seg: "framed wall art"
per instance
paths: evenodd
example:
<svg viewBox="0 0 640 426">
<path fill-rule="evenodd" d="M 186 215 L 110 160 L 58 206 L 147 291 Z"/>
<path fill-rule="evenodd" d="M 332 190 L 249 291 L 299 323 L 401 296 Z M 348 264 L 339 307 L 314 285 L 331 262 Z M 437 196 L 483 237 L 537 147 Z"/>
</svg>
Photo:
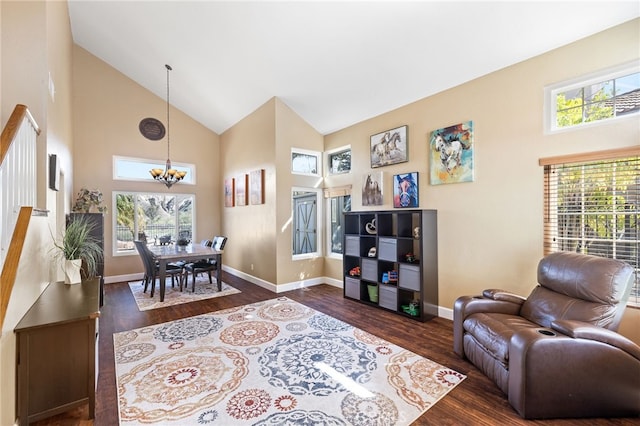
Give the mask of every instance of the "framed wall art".
<svg viewBox="0 0 640 426">
<path fill-rule="evenodd" d="M 383 205 L 383 172 L 373 172 L 365 174 L 363 177 L 362 196 L 362 206 Z"/>
<path fill-rule="evenodd" d="M 247 189 L 247 174 L 241 174 L 235 178 L 235 188 L 236 206 L 243 206 L 247 205 L 246 193 Z"/>
<path fill-rule="evenodd" d="M 258 169 L 250 172 L 249 177 L 249 192 L 250 204 L 254 205 L 263 204 L 264 202 L 264 169 Z"/>
<path fill-rule="evenodd" d="M 415 208 L 419 207 L 419 189 L 418 172 L 412 172 L 410 173 L 394 175 L 393 183 L 394 189 L 394 195 L 393 204 L 395 208 Z"/>
<path fill-rule="evenodd" d="M 468 121 L 456 125 L 438 129 L 432 132 L 430 138 L 430 184 L 435 185 L 451 183 L 470 182 L 474 180 L 474 148 L 473 121 Z"/>
<path fill-rule="evenodd" d="M 224 180 L 224 203 L 225 207 L 233 207 L 234 205 L 235 197 L 234 178 L 228 178 Z"/>
<path fill-rule="evenodd" d="M 371 166 L 373 168 L 400 163 L 408 161 L 407 151 L 408 141 L 408 126 L 405 125 L 376 134 L 370 137 L 370 144 Z"/>
<path fill-rule="evenodd" d="M 332 151 L 327 154 L 327 169 L 328 174 L 338 174 L 349 173 L 351 170 L 351 147 L 340 149 Z"/>
<path fill-rule="evenodd" d="M 292 148 L 291 155 L 291 172 L 295 174 L 301 174 L 315 176 L 320 176 L 320 152 Z"/>
</svg>

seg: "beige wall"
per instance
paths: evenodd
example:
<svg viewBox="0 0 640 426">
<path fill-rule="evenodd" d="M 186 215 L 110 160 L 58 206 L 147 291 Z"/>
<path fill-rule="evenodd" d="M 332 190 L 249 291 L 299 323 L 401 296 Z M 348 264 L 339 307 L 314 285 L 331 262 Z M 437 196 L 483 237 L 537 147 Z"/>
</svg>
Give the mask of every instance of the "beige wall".
<svg viewBox="0 0 640 426">
<path fill-rule="evenodd" d="M 276 264 L 276 209 L 277 201 L 275 155 L 275 119 L 275 99 L 272 99 L 222 134 L 220 138 L 221 180 L 230 179 L 238 179 L 253 170 L 265 169 L 264 188 L 265 204 L 228 207 L 221 207 L 222 225 L 222 233 L 228 237 L 224 258 L 224 264 L 236 270 L 242 271 L 268 283 L 275 283 L 277 271 Z"/>
<path fill-rule="evenodd" d="M 58 221 L 68 207 L 68 188 L 62 187 L 60 193 L 47 189 L 48 163 L 48 154 L 57 154 L 63 164 L 71 164 L 72 135 L 71 116 L 71 61 L 72 41 L 66 2 L 0 2 L 0 35 L 1 47 L 0 90 L 2 127 L 18 103 L 27 106 L 42 130 L 37 140 L 38 197 L 36 207 L 48 210 L 48 216 L 32 217 L 25 242 L 16 278 L 4 321 L 0 341 L 0 424 L 5 425 L 13 424 L 15 420 L 15 338 L 13 328 L 41 293 L 50 281 L 55 280 L 58 268 L 53 261 L 51 252 L 52 244 L 51 233 L 55 234 Z M 49 96 L 48 85 L 49 73 L 55 84 L 55 99 Z"/>
<path fill-rule="evenodd" d="M 357 190 L 362 175 L 369 171 L 369 135 L 404 124 L 409 126 L 409 162 L 383 168 L 385 203 L 383 209 L 391 209 L 392 174 L 418 171 L 420 184 L 420 208 L 438 209 L 439 305 L 451 309 L 457 296 L 480 293 L 483 288 L 503 288 L 526 296 L 535 284 L 536 265 L 543 253 L 543 169 L 538 164 L 539 158 L 557 155 L 585 152 L 639 145 L 640 131 L 637 117 L 622 119 L 584 129 L 549 135 L 543 133 L 543 108 L 544 86 L 638 59 L 640 51 L 640 19 L 631 22 L 494 73 L 326 136 L 325 150 L 351 143 L 352 148 L 353 210 L 361 210 L 361 191 Z M 428 137 L 433 130 L 473 119 L 475 134 L 475 182 L 433 186 L 429 185 Z"/>
<path fill-rule="evenodd" d="M 83 187 L 102 190 L 110 212 L 105 217 L 105 276 L 110 277 L 123 277 L 143 271 L 138 254 L 113 257 L 112 229 L 115 216 L 112 201 L 113 191 L 142 191 L 166 194 L 194 194 L 196 198 L 196 212 L 195 241 L 209 238 L 221 232 L 220 213 L 222 209 L 219 145 L 219 136 L 173 107 L 170 114 L 171 161 L 178 163 L 193 163 L 196 168 L 196 186 L 180 183 L 169 189 L 155 181 L 137 182 L 113 180 L 113 155 L 137 158 L 158 160 L 161 164 L 165 162 L 167 146 L 166 137 L 159 141 L 151 141 L 143 137 L 138 130 L 139 121 L 147 117 L 154 117 L 166 124 L 166 98 L 158 97 L 131 80 L 82 48 L 75 46 L 73 64 L 73 103 L 74 123 L 73 180 L 74 196 Z M 158 74 L 165 76 L 164 64 L 158 63 Z M 173 73 L 179 72 L 179 66 L 175 64 Z M 171 91 L 180 90 L 172 84 Z"/>
<path fill-rule="evenodd" d="M 290 174 L 291 147 L 321 152 L 323 148 L 323 137 L 293 111 L 281 99 L 273 98 L 221 135 L 221 149 L 223 179 L 234 178 L 257 169 L 265 168 L 265 204 L 223 208 L 223 229 L 229 240 L 225 249 L 225 265 L 243 273 L 271 288 L 275 285 L 297 283 L 324 276 L 323 258 L 318 258 L 292 261 L 291 252 L 291 187 L 320 188 L 322 179 Z"/>
</svg>

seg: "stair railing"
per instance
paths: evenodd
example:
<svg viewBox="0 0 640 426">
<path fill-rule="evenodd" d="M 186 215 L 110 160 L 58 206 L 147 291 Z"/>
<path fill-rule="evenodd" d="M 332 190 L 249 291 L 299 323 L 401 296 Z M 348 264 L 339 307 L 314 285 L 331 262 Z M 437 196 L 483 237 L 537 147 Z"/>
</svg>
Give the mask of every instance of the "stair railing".
<svg viewBox="0 0 640 426">
<path fill-rule="evenodd" d="M 0 136 L 0 257 L 0 269 L 4 263 L 21 207 L 25 206 L 34 207 L 37 201 L 37 152 L 36 139 L 41 131 L 25 104 L 16 106 Z"/>
</svg>

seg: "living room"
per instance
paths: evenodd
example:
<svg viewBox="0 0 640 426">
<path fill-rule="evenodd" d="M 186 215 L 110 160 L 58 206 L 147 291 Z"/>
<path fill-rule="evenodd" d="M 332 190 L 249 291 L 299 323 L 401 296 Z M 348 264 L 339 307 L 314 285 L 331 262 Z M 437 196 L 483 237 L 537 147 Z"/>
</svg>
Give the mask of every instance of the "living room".
<svg viewBox="0 0 640 426">
<path fill-rule="evenodd" d="M 196 225 L 197 237 L 225 235 L 230 239 L 224 257 L 225 271 L 278 293 L 319 283 L 342 286 L 342 260 L 324 257 L 293 261 L 291 254 L 291 229 L 285 225 L 291 215 L 291 187 L 315 188 L 316 178 L 290 174 L 291 148 L 326 152 L 349 146 L 352 151 L 351 173 L 325 177 L 321 188 L 352 186 L 352 209 L 363 210 L 359 188 L 364 174 L 370 171 L 370 136 L 405 124 L 408 128 L 408 162 L 382 167 L 384 203 L 375 210 L 392 209 L 392 175 L 418 171 L 420 182 L 420 208 L 438 210 L 439 294 L 440 317 L 451 319 L 454 301 L 461 295 L 479 294 L 485 287 L 502 288 L 526 296 L 535 284 L 536 267 L 544 252 L 544 171 L 538 160 L 558 156 L 637 147 L 640 137 L 637 116 L 564 132 L 546 133 L 544 121 L 545 87 L 639 60 L 640 19 L 636 18 L 622 24 L 452 88 L 327 134 L 320 133 L 276 95 L 219 135 L 175 108 L 172 112 L 172 161 L 192 163 L 198 170 L 198 185 L 173 187 L 170 191 L 193 193 L 197 199 Z M 39 206 L 50 211 L 49 222 L 42 226 L 44 240 L 50 238 L 47 227 L 56 228 L 81 187 L 100 189 L 105 194 L 110 212 L 105 219 L 105 275 L 108 283 L 127 281 L 143 272 L 138 256 L 114 256 L 112 235 L 114 217 L 111 194 L 115 191 L 167 191 L 155 182 L 139 183 L 112 179 L 113 155 L 164 160 L 165 144 L 146 141 L 138 131 L 138 122 L 146 116 L 164 118 L 167 100 L 152 93 L 73 42 L 65 2 L 2 4 L 2 117 L 4 124 L 16 104 L 26 104 L 44 131 L 39 161 L 44 162 L 47 154 L 57 154 L 61 161 L 61 191 L 39 190 Z M 436 129 L 471 120 L 475 131 L 475 174 L 473 182 L 437 186 L 429 184 L 429 135 Z M 34 301 L 51 271 L 47 266 L 38 278 L 24 274 L 18 277 L 32 289 L 18 301 L 12 300 L 12 316 L 2 327 L 2 425 L 14 413 L 12 391 L 11 328 Z M 224 207 L 224 180 L 255 169 L 265 169 L 265 203 L 260 205 Z M 637 308 L 628 308 L 619 332 L 640 343 L 640 315 Z M 44 86 L 49 69 L 55 81 L 55 102 Z M 29 64 L 23 60 L 25 50 L 31 51 Z M 43 177 L 37 185 L 47 188 Z"/>
</svg>

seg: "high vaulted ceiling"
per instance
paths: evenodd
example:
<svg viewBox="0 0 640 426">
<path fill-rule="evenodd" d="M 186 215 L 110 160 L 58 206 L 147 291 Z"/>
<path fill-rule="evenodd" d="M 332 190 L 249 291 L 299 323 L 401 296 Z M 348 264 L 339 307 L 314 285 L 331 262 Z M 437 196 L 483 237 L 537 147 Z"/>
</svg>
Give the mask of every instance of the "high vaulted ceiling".
<svg viewBox="0 0 640 426">
<path fill-rule="evenodd" d="M 320 133 L 327 134 L 543 53 L 640 16 L 640 1 L 418 1 L 408 2 L 326 1 L 318 2 L 296 1 L 128 1 L 68 0 L 74 42 L 163 99 L 166 95 L 166 64 L 171 65 L 171 104 L 215 132 L 222 133 L 274 96 L 279 97 Z"/>
</svg>

